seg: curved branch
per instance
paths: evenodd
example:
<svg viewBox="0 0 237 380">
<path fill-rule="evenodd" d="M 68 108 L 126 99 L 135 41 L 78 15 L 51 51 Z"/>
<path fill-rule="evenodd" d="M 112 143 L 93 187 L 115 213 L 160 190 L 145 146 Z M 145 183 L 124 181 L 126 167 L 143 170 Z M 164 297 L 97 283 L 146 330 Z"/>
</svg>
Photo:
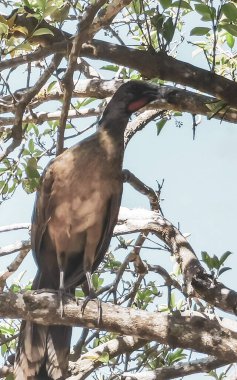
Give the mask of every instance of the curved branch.
<svg viewBox="0 0 237 380">
<path fill-rule="evenodd" d="M 177 228 L 175 227 L 161 215 L 155 212 L 139 209 L 130 210 L 121 206 L 117 226 L 115 227 L 114 234 L 117 235 L 127 234 L 135 232 L 150 232 L 154 234 L 169 246 L 176 258 L 176 260 L 181 266 L 182 271 L 186 287 L 186 293 L 192 296 L 195 295 L 203 299 L 212 305 L 218 307 L 223 310 L 230 313 L 236 314 L 237 300 L 237 294 L 234 290 L 230 289 L 220 282 L 214 281 L 211 276 L 207 274 L 197 258 L 191 246 Z"/>
<path fill-rule="evenodd" d="M 103 354 L 107 353 L 110 360 L 111 359 L 122 354 L 132 352 L 144 346 L 148 342 L 145 340 L 136 338 L 129 336 L 124 336 L 113 339 L 103 344 L 101 344 L 97 347 L 82 355 L 79 360 L 74 363 L 69 364 L 70 370 L 72 376 L 68 377 L 67 380 L 83 380 L 88 376 L 95 370 L 103 364 L 100 358 Z"/>
<path fill-rule="evenodd" d="M 222 361 L 213 357 L 209 357 L 207 358 L 194 360 L 190 362 L 184 362 L 172 365 L 174 366 L 163 367 L 153 371 L 145 371 L 138 373 L 133 374 L 129 372 L 121 374 L 121 380 L 164 380 L 173 379 L 186 376 L 197 373 L 204 372 L 208 372 L 212 370 L 223 366 L 224 365 L 228 364 L 228 362 Z"/>
</svg>

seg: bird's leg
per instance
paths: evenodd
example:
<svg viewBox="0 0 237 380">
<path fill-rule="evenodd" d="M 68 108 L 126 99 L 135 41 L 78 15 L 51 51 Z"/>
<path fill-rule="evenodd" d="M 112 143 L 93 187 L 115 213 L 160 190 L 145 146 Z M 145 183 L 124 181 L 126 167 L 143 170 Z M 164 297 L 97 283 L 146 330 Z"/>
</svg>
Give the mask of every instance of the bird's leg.
<svg viewBox="0 0 237 380">
<path fill-rule="evenodd" d="M 90 300 L 94 299 L 97 303 L 98 307 L 98 316 L 97 323 L 99 324 L 101 320 L 102 315 L 101 300 L 97 298 L 97 295 L 92 282 L 91 272 L 87 271 L 86 274 L 87 283 L 88 287 L 88 293 L 84 301 L 83 302 L 81 310 L 82 310 L 82 313 L 84 313 L 86 306 Z"/>
<path fill-rule="evenodd" d="M 57 256 L 59 268 L 59 292 L 60 310 L 60 314 L 62 318 L 63 316 L 63 294 L 65 293 L 64 280 L 64 270 L 65 266 L 66 256 L 64 252 L 63 252 Z"/>
<path fill-rule="evenodd" d="M 62 318 L 63 315 L 63 301 L 64 285 L 64 271 L 60 269 L 60 279 L 59 290 L 60 306 L 60 314 Z"/>
<path fill-rule="evenodd" d="M 92 268 L 95 260 L 96 252 L 97 247 L 99 238 L 98 237 L 101 233 L 101 225 L 96 225 L 98 226 L 93 226 L 93 228 L 87 230 L 87 234 L 86 245 L 84 253 L 84 260 L 83 264 L 88 286 L 88 294 L 82 305 L 82 313 L 84 313 L 87 304 L 90 300 L 95 299 L 96 299 L 98 306 L 98 325 L 101 319 L 101 302 L 97 297 L 97 295 L 93 286 L 91 274 L 92 272 Z"/>
</svg>

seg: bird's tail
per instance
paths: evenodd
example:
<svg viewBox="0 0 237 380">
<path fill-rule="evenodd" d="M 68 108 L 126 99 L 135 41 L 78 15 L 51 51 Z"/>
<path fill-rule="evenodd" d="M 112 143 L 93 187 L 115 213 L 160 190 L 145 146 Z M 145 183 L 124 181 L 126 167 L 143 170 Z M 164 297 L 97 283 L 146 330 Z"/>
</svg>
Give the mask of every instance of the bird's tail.
<svg viewBox="0 0 237 380">
<path fill-rule="evenodd" d="M 49 379 L 58 380 L 64 380 L 67 376 L 67 368 L 72 328 L 68 326 L 45 326 L 36 324 L 29 321 L 22 321 L 15 361 L 15 366 L 14 370 L 15 380 L 45 380 Z"/>
</svg>

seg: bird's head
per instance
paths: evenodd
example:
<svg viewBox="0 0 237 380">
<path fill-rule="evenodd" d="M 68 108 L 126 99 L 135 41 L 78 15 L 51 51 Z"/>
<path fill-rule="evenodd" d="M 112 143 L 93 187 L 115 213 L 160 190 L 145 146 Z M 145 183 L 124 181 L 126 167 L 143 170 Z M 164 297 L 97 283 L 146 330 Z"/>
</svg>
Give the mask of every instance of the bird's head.
<svg viewBox="0 0 237 380">
<path fill-rule="evenodd" d="M 104 112 L 103 117 L 101 121 L 107 119 L 115 119 L 120 120 L 124 119 L 128 120 L 132 113 L 137 111 L 152 101 L 158 98 L 159 94 L 159 86 L 143 81 L 134 80 L 127 82 L 120 86 L 113 96 L 106 108 Z"/>
<path fill-rule="evenodd" d="M 155 85 L 148 82 L 134 80 L 126 83 L 122 85 L 114 95 L 112 100 L 119 103 L 122 103 L 127 113 L 130 114 L 137 111 L 144 106 L 154 100 L 158 97 L 158 91 L 159 87 Z"/>
</svg>

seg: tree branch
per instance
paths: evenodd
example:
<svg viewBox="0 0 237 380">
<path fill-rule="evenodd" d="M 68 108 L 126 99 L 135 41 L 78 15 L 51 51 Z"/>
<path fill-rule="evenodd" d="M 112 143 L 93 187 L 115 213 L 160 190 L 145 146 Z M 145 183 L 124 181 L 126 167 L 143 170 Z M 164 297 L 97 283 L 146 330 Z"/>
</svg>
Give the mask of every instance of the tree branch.
<svg viewBox="0 0 237 380">
<path fill-rule="evenodd" d="M 118 337 L 107 342 L 103 344 L 101 344 L 97 347 L 82 355 L 77 362 L 69 364 L 70 371 L 73 375 L 66 379 L 69 380 L 83 380 L 88 376 L 95 370 L 102 365 L 100 358 L 103 354 L 107 353 L 110 359 L 122 354 L 132 352 L 144 346 L 148 342 L 145 340 L 136 338 L 129 336 L 125 336 L 123 337 Z"/>
<path fill-rule="evenodd" d="M 178 312 L 172 315 L 158 312 L 152 313 L 141 310 L 137 310 L 130 308 L 125 308 L 107 303 L 107 304 L 102 303 L 102 317 L 98 326 L 98 310 L 97 303 L 93 301 L 89 302 L 84 312 L 81 311 L 83 302 L 73 302 L 71 297 L 64 297 L 64 314 L 62 319 L 60 315 L 59 300 L 58 294 L 50 292 L 45 293 L 33 291 L 28 291 L 23 294 L 5 293 L 0 294 L 0 316 L 3 318 L 17 318 L 31 320 L 43 325 L 56 325 L 61 324 L 73 326 L 81 326 L 91 328 L 96 328 L 124 335 L 130 335 L 140 339 L 153 340 L 175 347 L 186 348 L 213 355 L 222 360 L 227 360 L 232 362 L 237 360 L 237 332 L 225 328 L 220 325 L 219 320 L 211 320 L 205 315 L 198 313 L 193 313 L 188 316 Z"/>
<path fill-rule="evenodd" d="M 190 296 L 193 296 L 201 298 L 210 304 L 232 314 L 236 314 L 237 300 L 237 292 L 227 287 L 222 283 L 215 280 L 208 274 L 206 272 L 200 263 L 191 246 L 178 229 L 168 221 L 159 213 L 141 209 L 130 210 L 121 206 L 117 224 L 114 230 L 114 236 L 133 233 L 136 232 L 149 232 L 154 234 L 169 246 L 177 261 L 181 266 L 182 272 L 184 277 L 185 285 L 184 291 Z M 18 249 L 18 250 L 22 248 L 22 244 Z"/>
<path fill-rule="evenodd" d="M 14 104 L 16 101 L 15 108 L 15 114 L 14 125 L 12 131 L 12 142 L 0 156 L 0 161 L 4 159 L 7 155 L 15 150 L 21 143 L 23 135 L 22 127 L 22 123 L 23 115 L 27 106 L 30 102 L 45 84 L 52 74 L 54 70 L 58 67 L 63 57 L 61 54 L 55 54 L 49 66 L 40 77 L 36 82 L 34 86 L 30 88 L 21 94 L 19 100 L 14 99 Z"/>
<path fill-rule="evenodd" d="M 144 108 L 143 113 L 140 114 L 137 119 L 130 123 L 125 134 L 125 141 L 126 145 L 136 132 L 144 128 L 147 123 L 162 114 L 162 110 L 168 110 L 186 112 L 193 114 L 200 114 L 210 118 L 212 117 L 219 120 L 224 120 L 229 122 L 236 123 L 237 119 L 237 112 L 233 109 L 223 109 L 216 113 L 210 111 L 212 107 L 218 106 L 217 99 L 195 93 L 185 90 L 170 86 L 162 86 L 159 91 L 160 93 L 160 99 L 156 101 Z M 74 87 L 72 95 L 73 98 L 92 97 L 99 99 L 103 99 L 112 95 L 120 86 L 125 81 L 119 80 L 103 80 L 94 78 L 89 80 L 80 80 Z M 47 88 L 42 88 L 31 103 L 31 110 L 46 102 L 56 100 L 61 101 L 63 97 L 62 89 L 57 85 L 47 94 Z M 43 112 L 33 115 L 28 115 L 23 118 L 23 122 L 36 122 L 40 124 L 48 120 L 55 120 L 60 118 L 60 112 Z M 97 116 L 97 112 L 101 112 L 99 108 L 94 109 L 69 110 L 68 118 L 74 118 L 90 116 Z M 15 108 L 11 100 L 10 95 L 2 97 L 0 107 L 0 112 L 14 112 Z M 8 116 L 0 118 L 0 126 L 9 125 L 13 124 L 14 118 Z M 16 98 L 25 90 L 15 91 L 14 95 Z"/>
<path fill-rule="evenodd" d="M 236 314 L 237 300 L 237 294 L 235 291 L 228 288 L 223 284 L 215 280 L 204 270 L 190 245 L 177 228 L 175 227 L 161 215 L 155 212 L 139 209 L 129 210 L 121 206 L 118 221 L 114 231 L 114 236 L 118 235 L 129 234 L 135 232 L 150 232 L 154 234 L 169 246 L 176 258 L 176 260 L 181 266 L 182 272 L 184 276 L 186 291 L 190 296 L 194 295 L 203 299 L 210 304 L 230 313 Z"/>
<path fill-rule="evenodd" d="M 178 60 L 169 56 L 162 52 L 156 52 L 144 51 L 93 39 L 89 44 L 83 44 L 81 53 L 85 57 L 99 60 L 103 60 L 134 69 L 141 73 L 144 78 L 153 78 L 158 77 L 161 79 L 187 86 L 211 95 L 218 99 L 222 99 L 230 106 L 237 107 L 237 103 L 235 96 L 237 89 L 237 84 L 234 82 L 212 72 Z M 22 57 L 15 58 L 0 62 L 0 71 L 9 68 L 16 67 L 27 62 L 32 62 L 46 57 L 56 52 L 67 53 L 67 42 L 55 43 L 51 48 L 47 47 Z"/>
<path fill-rule="evenodd" d="M 209 357 L 207 358 L 194 360 L 190 362 L 184 362 L 172 365 L 174 366 L 163 367 L 153 371 L 145 371 L 138 373 L 133 373 L 128 372 L 121 375 L 121 380 L 164 380 L 173 379 L 186 376 L 197 373 L 204 372 L 208 372 L 212 370 L 223 366 L 229 363 L 226 361 L 222 361 L 214 357 Z"/>
<path fill-rule="evenodd" d="M 96 14 L 101 7 L 105 4 L 107 0 L 99 0 L 87 7 L 85 12 L 78 26 L 78 32 L 74 38 L 68 60 L 68 64 L 67 69 L 63 77 L 61 82 L 63 87 L 63 104 L 59 122 L 57 142 L 56 149 L 56 156 L 62 153 L 64 145 L 64 134 L 70 106 L 74 84 L 73 77 L 77 62 L 77 57 L 80 56 L 82 44 L 88 40 L 89 36 L 94 36 L 91 32 L 91 25 Z"/>
</svg>

